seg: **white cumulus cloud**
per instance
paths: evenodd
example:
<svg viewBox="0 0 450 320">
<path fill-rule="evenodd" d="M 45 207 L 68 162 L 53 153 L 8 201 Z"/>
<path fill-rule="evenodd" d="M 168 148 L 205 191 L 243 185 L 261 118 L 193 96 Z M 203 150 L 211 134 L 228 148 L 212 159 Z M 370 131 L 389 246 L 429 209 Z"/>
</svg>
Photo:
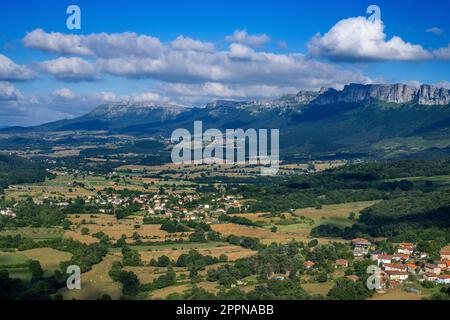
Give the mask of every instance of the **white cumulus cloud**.
<svg viewBox="0 0 450 320">
<path fill-rule="evenodd" d="M 445 31 L 441 28 L 437 27 L 434 27 L 424 30 L 428 33 L 432 33 L 436 35 L 442 35 L 444 32 Z"/>
<path fill-rule="evenodd" d="M 59 97 L 65 99 L 73 99 L 77 97 L 78 95 L 74 92 L 71 90 L 67 88 L 61 88 L 54 91 L 53 91 L 52 95 L 56 97 Z"/>
<path fill-rule="evenodd" d="M 214 52 L 215 48 L 214 44 L 208 42 L 204 42 L 180 35 L 180 36 L 175 39 L 175 40 L 171 42 L 171 46 L 175 49 L 182 50 L 188 50 L 204 52 Z"/>
<path fill-rule="evenodd" d="M 33 74 L 31 70 L 24 66 L 19 65 L 14 62 L 3 54 L 0 54 L 0 80 L 7 81 L 22 81 L 29 80 L 33 78 Z"/>
<path fill-rule="evenodd" d="M 56 59 L 42 62 L 38 64 L 41 69 L 45 72 L 53 76 L 59 80 L 72 82 L 85 81 L 90 81 L 97 80 L 99 77 L 98 73 L 94 65 L 83 59 L 76 57 L 72 57 L 68 58 L 64 57 L 61 57 Z"/>
<path fill-rule="evenodd" d="M 267 43 L 271 41 L 271 39 L 268 35 L 264 34 L 255 35 L 251 35 L 245 30 L 235 30 L 233 34 L 233 35 L 227 36 L 226 35 L 225 40 L 232 43 L 237 43 L 244 44 L 244 45 L 256 48 L 264 46 Z"/>
<path fill-rule="evenodd" d="M 354 17 L 346 19 L 340 21 L 327 32 L 323 35 L 318 34 L 309 41 L 308 45 L 309 53 L 314 56 L 324 57 L 334 61 L 360 62 L 363 61 L 385 61 L 389 60 L 410 61 L 418 61 L 430 59 L 434 56 L 422 46 L 406 42 L 397 35 L 388 40 L 384 31 L 385 27 L 382 21 L 376 20 L 373 22 L 369 21 L 364 17 Z"/>
<path fill-rule="evenodd" d="M 104 33 L 85 35 L 70 35 L 57 32 L 48 33 L 41 29 L 36 29 L 25 36 L 22 43 L 27 47 L 53 53 L 103 57 L 128 56 L 156 56 L 163 46 L 158 38 L 145 35 L 138 35 L 132 32 L 110 34 Z"/>
<path fill-rule="evenodd" d="M 436 57 L 443 60 L 450 60 L 450 45 L 449 43 L 448 47 L 438 49 L 433 52 Z"/>
<path fill-rule="evenodd" d="M 19 90 L 11 84 L 7 82 L 0 82 L 0 101 L 16 101 L 23 97 L 23 96 Z"/>
</svg>

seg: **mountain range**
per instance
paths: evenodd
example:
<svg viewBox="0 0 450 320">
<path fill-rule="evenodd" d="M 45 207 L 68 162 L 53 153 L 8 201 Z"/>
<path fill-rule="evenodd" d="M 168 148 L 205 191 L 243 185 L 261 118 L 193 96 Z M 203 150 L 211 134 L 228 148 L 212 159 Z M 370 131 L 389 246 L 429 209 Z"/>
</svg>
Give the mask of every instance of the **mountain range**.
<svg viewBox="0 0 450 320">
<path fill-rule="evenodd" d="M 59 121 L 29 128 L 9 128 L 1 131 L 31 131 L 35 132 L 84 130 L 89 131 L 105 130 L 112 133 L 122 133 L 140 136 L 160 136 L 169 137 L 172 131 L 178 128 L 192 129 L 194 120 L 202 120 L 204 128 L 232 129 L 239 128 L 280 128 L 280 142 L 283 152 L 290 157 L 344 156 L 349 157 L 402 157 L 424 155 L 431 157 L 439 157 L 450 153 L 450 90 L 430 85 L 422 85 L 418 88 L 402 84 L 349 84 L 341 90 L 329 89 L 322 89 L 318 91 L 303 91 L 271 100 L 234 101 L 220 100 L 212 102 L 203 107 L 187 107 L 168 104 L 154 104 L 125 102 L 100 105 L 88 114 L 74 119 Z"/>
</svg>

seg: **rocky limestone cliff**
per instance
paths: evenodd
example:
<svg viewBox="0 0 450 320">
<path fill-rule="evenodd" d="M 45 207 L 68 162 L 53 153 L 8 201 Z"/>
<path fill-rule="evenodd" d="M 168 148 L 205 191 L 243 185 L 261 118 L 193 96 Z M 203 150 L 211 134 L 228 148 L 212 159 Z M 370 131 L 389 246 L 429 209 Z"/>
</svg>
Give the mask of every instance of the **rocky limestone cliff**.
<svg viewBox="0 0 450 320">
<path fill-rule="evenodd" d="M 351 84 L 345 86 L 341 92 L 334 89 L 330 89 L 317 97 L 312 103 L 321 105 L 339 103 L 354 103 L 364 101 L 381 101 L 389 103 L 395 103 L 399 104 L 408 103 L 417 103 L 423 105 L 448 105 L 450 102 L 450 90 L 429 85 L 423 85 L 419 88 L 415 88 L 404 84 L 395 84 L 391 85 L 379 84 L 371 84 L 367 85 L 359 84 Z"/>
</svg>

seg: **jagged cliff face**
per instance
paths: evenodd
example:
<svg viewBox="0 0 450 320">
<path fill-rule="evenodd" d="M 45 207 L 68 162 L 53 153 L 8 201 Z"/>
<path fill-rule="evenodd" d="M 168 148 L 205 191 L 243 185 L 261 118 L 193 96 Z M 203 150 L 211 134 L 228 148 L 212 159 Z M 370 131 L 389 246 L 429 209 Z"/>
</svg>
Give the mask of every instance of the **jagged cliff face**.
<svg viewBox="0 0 450 320">
<path fill-rule="evenodd" d="M 449 90 L 428 85 L 422 85 L 419 90 L 417 94 L 417 103 L 424 105 L 446 105 L 450 104 L 450 90 Z"/>
<path fill-rule="evenodd" d="M 448 105 L 450 102 L 450 90 L 429 85 L 423 85 L 418 88 L 411 87 L 404 84 L 384 85 L 373 85 L 351 84 L 344 87 L 342 91 L 331 89 L 320 95 L 312 102 L 321 105 L 340 103 L 353 103 L 365 101 L 378 101 L 401 104 L 406 103 L 417 103 L 423 105 Z"/>
<path fill-rule="evenodd" d="M 286 95 L 278 99 L 271 100 L 235 101 L 219 100 L 208 104 L 206 107 L 224 107 L 245 108 L 252 107 L 277 108 L 285 108 L 294 106 L 305 106 L 310 104 L 321 105 L 330 105 L 338 103 L 355 103 L 367 101 L 379 101 L 388 103 L 403 104 L 411 103 L 430 106 L 450 105 L 450 90 L 429 85 L 422 85 L 418 88 L 402 84 L 371 84 L 367 85 L 361 84 L 350 84 L 345 86 L 343 90 L 339 91 L 331 88 L 327 89 L 322 88 L 320 91 L 301 91 L 294 95 Z"/>
</svg>

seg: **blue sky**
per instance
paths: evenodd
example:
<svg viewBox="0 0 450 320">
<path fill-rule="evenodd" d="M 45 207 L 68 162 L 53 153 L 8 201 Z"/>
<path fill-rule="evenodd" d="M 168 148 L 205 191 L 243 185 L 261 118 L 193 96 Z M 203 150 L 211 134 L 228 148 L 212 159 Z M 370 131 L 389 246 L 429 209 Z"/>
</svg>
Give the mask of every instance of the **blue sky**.
<svg viewBox="0 0 450 320">
<path fill-rule="evenodd" d="M 39 1 L 0 1 L 0 127 L 6 124 L 25 125 L 76 116 L 88 111 L 100 103 L 125 99 L 193 105 L 199 105 L 216 98 L 237 99 L 268 98 L 303 89 L 317 89 L 323 86 L 341 87 L 350 82 L 407 82 L 412 84 L 429 83 L 450 87 L 450 20 L 448 16 L 450 3 L 444 0 L 416 1 L 376 1 L 354 0 L 330 1 L 263 1 L 200 0 L 192 1 L 159 1 L 107 0 Z M 68 30 L 66 26 L 66 7 L 76 3 L 81 9 L 81 30 Z M 382 25 L 373 25 L 356 17 L 368 17 L 366 10 L 371 3 L 380 6 Z"/>
</svg>

